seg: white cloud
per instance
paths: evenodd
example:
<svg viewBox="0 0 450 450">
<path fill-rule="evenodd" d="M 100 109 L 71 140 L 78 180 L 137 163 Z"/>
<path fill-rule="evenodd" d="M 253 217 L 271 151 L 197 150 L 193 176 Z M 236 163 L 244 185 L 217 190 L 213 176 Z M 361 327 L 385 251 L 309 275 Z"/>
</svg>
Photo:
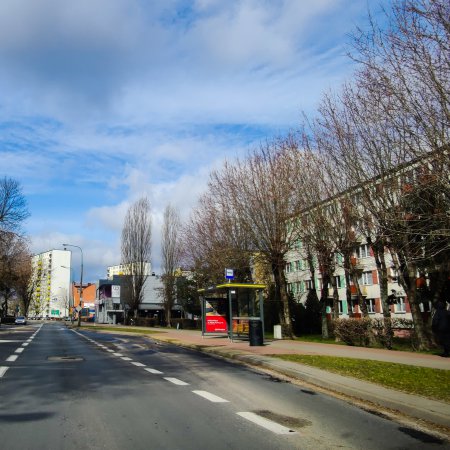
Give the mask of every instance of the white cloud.
<svg viewBox="0 0 450 450">
<path fill-rule="evenodd" d="M 323 90 L 339 83 L 349 71 L 341 45 L 365 5 L 346 0 L 316 0 L 312 3 L 293 0 L 195 0 L 79 0 L 73 3 L 54 0 L 3 0 L 0 4 L 0 146 L 1 172 L 20 180 L 30 201 L 32 215 L 27 226 L 32 235 L 34 251 L 45 251 L 67 240 L 84 248 L 87 271 L 104 275 L 104 266 L 120 262 L 120 232 L 126 211 L 131 202 L 146 194 L 151 200 L 153 219 L 153 262 L 156 269 L 159 265 L 160 229 L 164 208 L 170 201 L 185 219 L 208 181 L 209 171 L 224 159 L 242 155 L 261 140 L 296 126 L 302 110 L 310 111 Z"/>
</svg>

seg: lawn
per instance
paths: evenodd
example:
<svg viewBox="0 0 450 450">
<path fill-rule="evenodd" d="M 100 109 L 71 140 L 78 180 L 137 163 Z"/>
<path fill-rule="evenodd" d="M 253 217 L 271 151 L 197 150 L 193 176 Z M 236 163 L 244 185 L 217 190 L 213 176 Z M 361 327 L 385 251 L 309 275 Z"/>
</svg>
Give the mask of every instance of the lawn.
<svg viewBox="0 0 450 450">
<path fill-rule="evenodd" d="M 322 343 L 340 345 L 347 345 L 344 341 L 336 341 L 334 337 L 325 339 L 320 335 L 305 335 L 294 338 L 295 340 L 307 342 Z M 394 337 L 392 344 L 392 350 L 405 351 L 418 351 L 411 344 L 411 340 L 407 338 Z M 429 354 L 438 354 L 442 352 L 440 348 L 437 348 L 426 351 L 420 351 L 420 353 Z M 384 348 L 380 345 L 371 345 L 372 348 Z"/>
<path fill-rule="evenodd" d="M 271 355 L 284 360 L 295 362 L 312 366 L 332 372 L 379 384 L 385 387 L 450 403 L 450 370 L 445 370 L 421 367 L 392 363 L 369 360 L 313 355 Z"/>
<path fill-rule="evenodd" d="M 141 334 L 157 334 L 165 331 L 160 330 L 156 330 L 148 328 L 126 327 L 116 327 L 118 326 L 111 327 L 98 325 L 92 326 L 87 326 L 85 325 L 81 327 L 90 331 L 104 331 L 119 332 L 123 332 Z"/>
</svg>

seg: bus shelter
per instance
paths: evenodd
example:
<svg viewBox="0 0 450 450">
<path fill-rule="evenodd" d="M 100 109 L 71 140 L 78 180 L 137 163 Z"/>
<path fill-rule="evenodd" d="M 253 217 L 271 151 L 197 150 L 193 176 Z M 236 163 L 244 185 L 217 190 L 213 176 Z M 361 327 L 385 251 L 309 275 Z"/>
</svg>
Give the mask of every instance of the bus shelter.
<svg viewBox="0 0 450 450">
<path fill-rule="evenodd" d="M 264 316 L 263 291 L 266 286 L 262 284 L 238 283 L 226 283 L 199 290 L 201 302 L 202 320 L 202 337 L 206 335 L 222 335 L 227 336 L 232 342 L 234 338 L 241 337 L 248 337 L 250 341 L 250 345 L 263 345 L 264 329 Z"/>
</svg>

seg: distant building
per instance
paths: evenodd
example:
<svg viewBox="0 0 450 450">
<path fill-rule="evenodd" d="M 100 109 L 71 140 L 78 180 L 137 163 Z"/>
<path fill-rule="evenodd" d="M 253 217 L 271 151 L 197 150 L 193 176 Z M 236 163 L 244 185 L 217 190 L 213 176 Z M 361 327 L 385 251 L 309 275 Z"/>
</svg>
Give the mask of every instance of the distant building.
<svg viewBox="0 0 450 450">
<path fill-rule="evenodd" d="M 102 279 L 98 281 L 97 298 L 95 301 L 95 320 L 99 323 L 112 323 L 110 324 L 124 323 L 125 317 L 125 306 L 124 293 L 122 287 L 123 276 L 114 275 L 109 279 Z"/>
<path fill-rule="evenodd" d="M 62 250 L 52 250 L 32 256 L 32 262 L 33 272 L 32 279 L 35 284 L 35 288 L 29 311 L 29 316 L 47 316 L 51 318 L 62 318 L 69 315 L 70 291 L 71 265 L 70 251 Z"/>
<path fill-rule="evenodd" d="M 112 266 L 107 267 L 107 278 L 111 280 L 116 275 L 120 276 L 122 275 L 126 275 L 130 273 L 130 265 L 128 264 L 122 264 L 118 265 Z M 147 262 L 145 263 L 144 264 L 144 275 L 150 276 L 152 274 L 151 269 L 151 263 Z"/>
<path fill-rule="evenodd" d="M 113 275 L 111 279 L 103 279 L 98 282 L 97 296 L 95 308 L 96 314 L 96 322 L 101 323 L 109 323 L 113 324 L 125 322 L 128 306 L 126 303 L 124 281 L 125 277 L 120 275 Z M 138 318 L 147 317 L 156 319 L 157 323 L 163 324 L 165 321 L 164 307 L 161 295 L 163 285 L 160 277 L 152 273 L 146 280 L 144 285 L 142 301 L 138 309 Z M 180 305 L 176 304 L 172 309 L 172 313 L 174 318 L 182 316 L 182 309 Z"/>
<path fill-rule="evenodd" d="M 94 283 L 83 283 L 82 290 L 82 310 L 81 312 L 82 318 L 88 319 L 93 319 L 95 315 L 95 304 L 97 293 L 97 285 Z M 72 282 L 72 289 L 73 307 L 77 307 L 80 306 L 80 282 Z"/>
<path fill-rule="evenodd" d="M 163 300 L 162 296 L 163 284 L 160 276 L 153 274 L 149 277 L 148 277 L 144 286 L 143 298 L 138 310 L 138 316 L 141 317 L 154 318 L 157 324 L 165 324 L 165 313 Z M 172 318 L 178 318 L 182 317 L 182 307 L 176 301 L 172 308 Z"/>
</svg>

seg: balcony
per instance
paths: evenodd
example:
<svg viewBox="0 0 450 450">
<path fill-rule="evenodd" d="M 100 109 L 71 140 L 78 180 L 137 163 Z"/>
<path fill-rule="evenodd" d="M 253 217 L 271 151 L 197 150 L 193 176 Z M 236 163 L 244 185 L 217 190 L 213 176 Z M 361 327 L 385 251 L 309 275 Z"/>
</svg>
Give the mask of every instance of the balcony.
<svg viewBox="0 0 450 450">
<path fill-rule="evenodd" d="M 357 295 L 357 289 L 355 285 L 351 284 L 350 287 L 350 289 L 352 297 L 356 297 Z M 365 286 L 360 286 L 360 290 L 363 297 L 367 297 L 367 287 Z"/>
<path fill-rule="evenodd" d="M 366 265 L 359 260 L 358 258 L 353 256 L 350 260 L 351 265 L 354 270 L 361 271 L 365 269 Z"/>
</svg>

